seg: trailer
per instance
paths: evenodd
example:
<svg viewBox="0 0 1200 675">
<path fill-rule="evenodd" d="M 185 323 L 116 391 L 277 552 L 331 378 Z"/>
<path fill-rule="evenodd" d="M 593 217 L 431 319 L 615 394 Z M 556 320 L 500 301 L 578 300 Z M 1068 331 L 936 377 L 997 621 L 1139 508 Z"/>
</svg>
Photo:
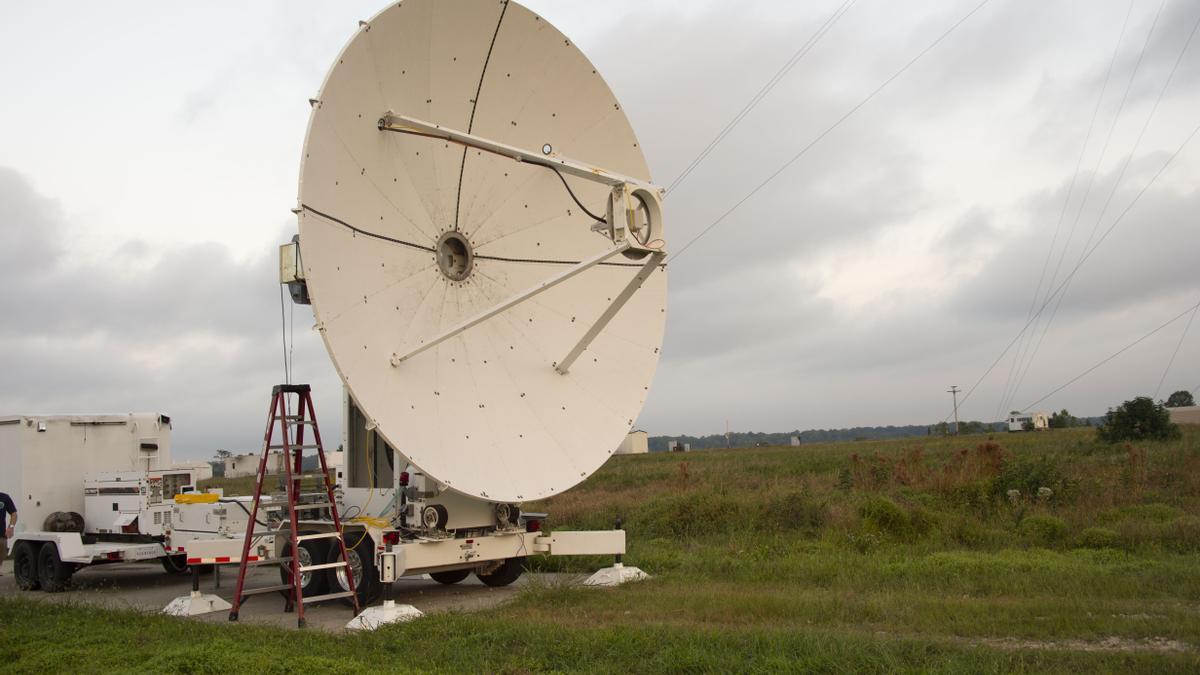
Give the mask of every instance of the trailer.
<svg viewBox="0 0 1200 675">
<path fill-rule="evenodd" d="M 17 416 L 0 418 L 0 459 L 8 469 L 0 477 L 0 489 L 14 496 L 21 517 L 10 545 L 16 583 L 21 590 L 65 591 L 74 572 L 86 567 L 158 560 L 168 574 L 186 574 L 191 567 L 239 563 L 246 529 L 253 529 L 250 562 L 261 564 L 285 557 L 288 543 L 287 496 L 280 490 L 264 496 L 261 509 L 265 516 L 251 526 L 249 497 L 196 492 L 195 469 L 159 468 L 170 466 L 170 418 L 160 414 Z M 487 586 L 510 585 L 522 575 L 528 557 L 536 555 L 623 555 L 625 548 L 624 531 L 543 532 L 547 514 L 522 512 L 519 504 L 484 501 L 453 492 L 407 462 L 370 428 L 348 392 L 345 397 L 343 439 L 347 464 L 335 489 L 339 511 L 348 515 L 343 530 L 361 606 L 376 602 L 389 584 L 402 577 L 426 574 L 442 584 L 458 583 L 474 573 Z M 299 561 L 304 567 L 327 565 L 331 559 L 333 524 L 327 510 L 314 509 L 300 522 Z M 328 568 L 301 574 L 305 596 L 319 595 L 327 589 L 349 589 L 344 570 Z M 301 495 L 302 505 L 325 498 L 322 492 Z"/>
<path fill-rule="evenodd" d="M 134 414 L 24 415 L 0 418 L 0 461 L 6 469 L 0 475 L 0 490 L 13 497 L 20 518 L 9 543 L 16 583 L 23 590 L 63 591 L 76 571 L 87 566 L 159 560 L 168 573 L 186 573 L 185 546 L 196 538 L 240 537 L 248 521 L 246 510 L 219 503 L 216 494 L 206 503 L 177 504 L 177 497 L 194 494 L 197 468 L 172 468 L 169 416 L 155 413 Z"/>
<path fill-rule="evenodd" d="M 1013 412 L 1007 420 L 1007 428 L 1009 432 L 1036 431 L 1040 431 L 1049 429 L 1049 421 L 1050 415 L 1046 412 L 1031 412 L 1027 413 Z"/>
</svg>

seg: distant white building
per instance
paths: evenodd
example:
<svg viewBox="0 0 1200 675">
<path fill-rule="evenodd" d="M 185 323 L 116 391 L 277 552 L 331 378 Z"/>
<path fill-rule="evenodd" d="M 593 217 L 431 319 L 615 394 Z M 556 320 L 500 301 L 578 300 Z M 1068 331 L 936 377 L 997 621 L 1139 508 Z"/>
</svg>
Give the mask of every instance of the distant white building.
<svg viewBox="0 0 1200 675">
<path fill-rule="evenodd" d="M 1014 413 L 1008 418 L 1007 423 L 1009 432 L 1017 432 L 1026 430 L 1026 425 L 1032 425 L 1032 430 L 1037 431 L 1049 429 L 1049 413 L 1043 412 L 1032 412 L 1030 413 Z"/>
<path fill-rule="evenodd" d="M 668 451 L 673 452 L 686 452 L 690 451 L 690 444 L 681 442 L 676 440 L 670 440 L 668 443 Z"/>
<path fill-rule="evenodd" d="M 261 457 L 261 453 L 247 453 L 230 456 L 224 460 L 225 477 L 231 478 L 256 475 Z M 336 477 L 340 477 L 343 468 L 345 453 L 340 450 L 325 452 L 326 464 Z M 272 451 L 267 472 L 270 475 L 284 474 L 283 454 L 277 451 Z M 316 455 L 308 451 L 305 456 L 306 460 Z"/>
<path fill-rule="evenodd" d="M 792 435 L 790 439 L 790 445 L 793 447 L 801 447 L 801 439 L 799 435 Z"/>
<path fill-rule="evenodd" d="M 648 432 L 636 429 L 629 432 L 619 445 L 614 454 L 622 455 L 633 454 L 641 454 L 648 453 Z"/>
<path fill-rule="evenodd" d="M 224 477 L 231 478 L 256 475 L 261 457 L 261 453 L 247 453 L 234 455 L 225 458 L 224 463 L 225 470 Z M 283 473 L 283 453 L 272 451 L 267 470 L 268 475 Z"/>
<path fill-rule="evenodd" d="M 172 468 L 177 469 L 189 470 L 192 472 L 194 481 L 198 483 L 200 481 L 212 478 L 213 474 L 213 468 L 210 463 L 201 461 L 195 462 L 179 462 L 173 463 Z"/>
</svg>

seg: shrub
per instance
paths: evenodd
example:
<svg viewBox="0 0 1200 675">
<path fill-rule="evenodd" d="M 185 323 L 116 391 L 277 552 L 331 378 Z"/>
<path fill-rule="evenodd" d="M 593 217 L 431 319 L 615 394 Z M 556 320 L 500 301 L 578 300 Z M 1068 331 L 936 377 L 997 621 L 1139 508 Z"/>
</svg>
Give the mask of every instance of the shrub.
<svg viewBox="0 0 1200 675">
<path fill-rule="evenodd" d="M 1004 530 L 989 528 L 974 518 L 964 517 L 954 522 L 949 529 L 949 536 L 955 542 L 968 548 L 998 548 L 1012 545 L 1014 537 L 1010 532 Z"/>
<path fill-rule="evenodd" d="M 1080 535 L 1080 546 L 1084 548 L 1097 549 L 1112 549 L 1121 548 L 1121 536 L 1115 531 L 1107 528 L 1099 527 L 1092 527 L 1084 530 Z"/>
<path fill-rule="evenodd" d="M 905 537 L 911 531 L 911 519 L 906 511 L 889 499 L 882 497 L 876 497 L 860 505 L 859 514 L 864 523 L 882 533 L 898 537 Z"/>
<path fill-rule="evenodd" d="M 720 494 L 707 491 L 686 491 L 679 494 L 661 497 L 652 501 L 632 524 L 649 535 L 687 539 L 726 531 L 742 522 L 738 503 Z"/>
<path fill-rule="evenodd" d="M 774 530 L 818 530 L 826 524 L 828 516 L 827 504 L 817 502 L 799 490 L 771 497 L 762 507 L 763 529 Z"/>
<path fill-rule="evenodd" d="M 1021 533 L 1027 540 L 1036 545 L 1049 546 L 1060 542 L 1066 538 L 1068 531 L 1066 523 L 1061 519 L 1053 516 L 1043 515 L 1035 515 L 1024 518 L 1019 527 Z"/>
<path fill-rule="evenodd" d="M 1027 458 L 1017 462 L 1007 462 L 990 486 L 990 495 L 993 501 L 1001 501 L 1009 499 L 1010 491 L 1016 490 L 1019 495 L 1028 496 L 1038 495 L 1041 488 L 1051 489 L 1050 500 L 1059 500 L 1063 494 L 1067 492 L 1068 481 L 1055 456 L 1045 455 L 1034 458 Z"/>
<path fill-rule="evenodd" d="M 909 514 L 910 527 L 913 534 L 918 537 L 924 537 L 930 534 L 936 527 L 938 520 L 934 513 L 919 506 L 915 506 L 910 509 Z"/>
<path fill-rule="evenodd" d="M 1200 551 L 1200 518 L 1189 516 L 1174 521 L 1165 526 L 1161 535 L 1163 546 L 1169 550 L 1180 553 L 1195 553 Z"/>
<path fill-rule="evenodd" d="M 1162 403 L 1155 403 L 1150 397 L 1137 397 L 1108 412 L 1097 432 L 1099 440 L 1111 443 L 1129 440 L 1177 440 L 1182 436 L 1178 426 L 1171 421 L 1169 412 Z"/>
</svg>

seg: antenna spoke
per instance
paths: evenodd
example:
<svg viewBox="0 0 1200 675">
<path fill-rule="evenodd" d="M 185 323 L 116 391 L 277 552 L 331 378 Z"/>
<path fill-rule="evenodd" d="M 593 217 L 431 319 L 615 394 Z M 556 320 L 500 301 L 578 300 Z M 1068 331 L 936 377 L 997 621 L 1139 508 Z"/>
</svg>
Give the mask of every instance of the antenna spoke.
<svg viewBox="0 0 1200 675">
<path fill-rule="evenodd" d="M 581 262 L 502 302 L 458 324 L 402 354 L 394 353 L 390 361 L 392 366 L 399 366 L 402 362 L 443 342 L 557 285 L 630 248 L 629 242 L 622 242 L 616 246 Z"/>
</svg>

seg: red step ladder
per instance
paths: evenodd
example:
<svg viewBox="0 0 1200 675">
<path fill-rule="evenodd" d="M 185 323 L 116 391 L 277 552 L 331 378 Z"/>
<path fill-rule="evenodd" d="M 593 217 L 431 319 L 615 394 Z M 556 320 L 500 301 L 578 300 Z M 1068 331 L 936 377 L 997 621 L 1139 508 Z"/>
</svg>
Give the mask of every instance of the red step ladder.
<svg viewBox="0 0 1200 675">
<path fill-rule="evenodd" d="M 304 609 L 306 603 L 350 597 L 355 617 L 360 611 L 354 576 L 350 571 L 342 524 L 339 516 L 311 397 L 311 388 L 308 384 L 275 385 L 264 440 L 263 452 L 258 470 L 253 503 L 242 549 L 236 586 L 229 617 L 229 621 L 237 621 L 241 603 L 251 595 L 286 591 L 285 612 L 296 611 L 298 627 L 305 627 Z M 284 476 L 286 483 L 286 507 L 288 522 L 279 526 L 276 536 L 288 536 L 289 544 L 281 557 L 264 560 L 250 560 L 251 541 L 264 533 L 255 531 L 262 502 L 263 485 L 267 477 L 270 457 L 273 451 L 282 451 Z M 317 503 L 299 503 L 303 452 L 315 448 L 323 480 L 325 500 Z M 304 598 L 300 575 L 319 572 L 335 568 L 345 568 L 349 590 Z M 296 553 L 302 540 L 333 538 L 338 542 L 338 558 L 326 563 L 302 566 Z M 244 588 L 248 567 L 275 564 L 286 570 L 287 583 L 251 589 Z M 334 529 L 328 532 L 300 535 L 297 512 L 326 509 L 330 512 Z M 312 428 L 312 444 L 305 444 L 305 427 Z M 295 396 L 295 412 L 291 414 L 289 394 Z M 279 431 L 280 443 L 273 444 L 276 427 Z"/>
</svg>

